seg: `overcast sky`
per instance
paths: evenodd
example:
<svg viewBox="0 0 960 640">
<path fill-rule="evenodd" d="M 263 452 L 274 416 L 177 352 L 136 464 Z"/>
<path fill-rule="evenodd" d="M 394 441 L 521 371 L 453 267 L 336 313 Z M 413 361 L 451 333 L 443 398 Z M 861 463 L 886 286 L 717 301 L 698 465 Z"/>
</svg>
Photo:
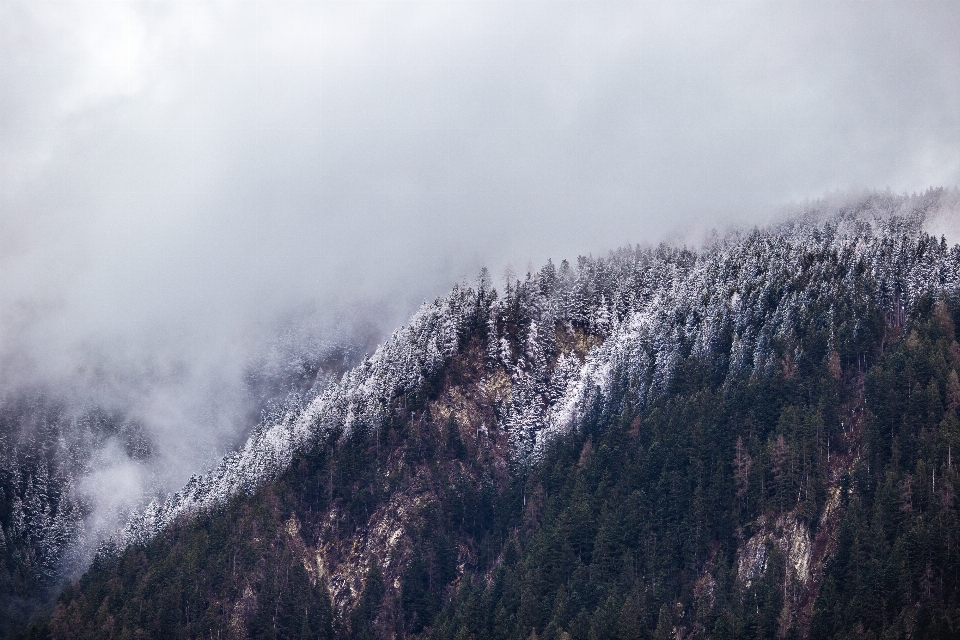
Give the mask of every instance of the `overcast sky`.
<svg viewBox="0 0 960 640">
<path fill-rule="evenodd" d="M 214 371 L 237 371 L 277 316 L 359 304 L 387 327 L 405 317 L 416 303 L 487 265 L 497 274 L 509 263 L 521 275 L 529 266 L 636 242 L 647 243 L 716 225 L 762 222 L 780 207 L 837 189 L 890 187 L 897 192 L 960 184 L 960 2 L 374 2 L 36 1 L 2 0 L 0 11 L 0 350 L 4 385 L 21 377 L 67 376 L 96 357 L 114 366 L 191 372 L 187 378 L 208 380 Z M 169 407 L 179 391 L 140 401 Z M 176 412 L 164 419 L 173 425 L 200 419 Z"/>
</svg>

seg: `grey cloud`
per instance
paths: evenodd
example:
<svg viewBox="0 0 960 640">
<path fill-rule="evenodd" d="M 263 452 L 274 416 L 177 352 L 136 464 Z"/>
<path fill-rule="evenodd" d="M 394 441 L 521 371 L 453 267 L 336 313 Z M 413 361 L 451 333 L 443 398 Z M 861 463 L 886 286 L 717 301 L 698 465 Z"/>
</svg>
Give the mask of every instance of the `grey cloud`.
<svg viewBox="0 0 960 640">
<path fill-rule="evenodd" d="M 94 358 L 113 374 L 113 393 L 135 408 L 173 460 L 187 456 L 178 478 L 194 463 L 184 443 L 199 442 L 214 451 L 234 436 L 242 420 L 229 411 L 245 369 L 274 334 L 277 320 L 306 305 L 317 318 L 376 308 L 374 323 L 385 331 L 402 320 L 414 305 L 487 264 L 494 270 L 705 230 L 718 224 L 763 222 L 779 207 L 835 189 L 869 187 L 911 191 L 960 183 L 960 11 L 955 3 L 381 2 L 10 2 L 0 4 L 0 171 L 0 270 L 0 374 L 6 388 L 30 380 L 72 380 Z"/>
</svg>

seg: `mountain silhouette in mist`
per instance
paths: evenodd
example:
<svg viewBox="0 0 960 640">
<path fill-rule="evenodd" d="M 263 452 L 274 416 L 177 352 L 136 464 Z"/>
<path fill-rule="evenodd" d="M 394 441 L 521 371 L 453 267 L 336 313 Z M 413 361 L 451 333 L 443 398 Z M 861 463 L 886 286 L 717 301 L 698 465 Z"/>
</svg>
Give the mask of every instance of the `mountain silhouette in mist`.
<svg viewBox="0 0 960 640">
<path fill-rule="evenodd" d="M 932 190 L 918 196 L 871 194 L 837 205 L 818 203 L 779 226 L 715 236 L 704 247 L 624 247 L 605 256 L 551 264 L 495 289 L 487 274 L 424 306 L 374 352 L 328 385 L 276 407 L 239 449 L 175 494 L 146 506 L 101 548 L 92 567 L 22 633 L 43 637 L 425 638 L 950 637 L 960 633 L 960 521 L 957 510 L 958 468 L 952 452 L 960 446 L 960 248 L 923 231 L 930 217 L 957 199 L 954 192 Z"/>
</svg>

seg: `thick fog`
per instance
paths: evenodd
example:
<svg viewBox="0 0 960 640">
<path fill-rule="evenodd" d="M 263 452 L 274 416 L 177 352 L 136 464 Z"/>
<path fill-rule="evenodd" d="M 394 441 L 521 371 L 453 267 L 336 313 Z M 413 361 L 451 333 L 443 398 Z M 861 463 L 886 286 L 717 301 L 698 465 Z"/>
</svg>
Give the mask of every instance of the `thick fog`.
<svg viewBox="0 0 960 640">
<path fill-rule="evenodd" d="M 91 483 L 115 496 L 142 490 L 149 476 L 170 487 L 209 462 L 249 427 L 243 378 L 254 364 L 289 353 L 275 346 L 298 335 L 320 343 L 387 332 L 421 302 L 487 265 L 496 273 L 633 243 L 695 237 L 714 225 L 762 223 L 786 205 L 837 190 L 889 187 L 897 192 L 960 184 L 960 3 L 822 3 L 522 2 L 3 1 L 0 5 L 0 378 L 5 394 L 27 385 L 49 385 L 72 397 L 116 405 L 146 425 L 163 464 L 147 471 L 115 452 L 105 451 L 104 476 Z"/>
</svg>

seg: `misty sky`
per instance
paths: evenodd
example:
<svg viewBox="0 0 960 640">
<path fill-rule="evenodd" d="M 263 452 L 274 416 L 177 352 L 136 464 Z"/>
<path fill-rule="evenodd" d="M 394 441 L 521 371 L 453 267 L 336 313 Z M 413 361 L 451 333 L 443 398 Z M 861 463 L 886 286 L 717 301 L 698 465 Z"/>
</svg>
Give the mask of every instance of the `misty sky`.
<svg viewBox="0 0 960 640">
<path fill-rule="evenodd" d="M 716 225 L 762 222 L 785 205 L 840 189 L 889 187 L 897 192 L 960 184 L 960 2 L 373 2 L 37 1 L 3 0 L 0 7 L 0 352 L 4 385 L 22 378 L 60 380 L 95 362 L 106 368 L 182 381 L 156 392 L 110 383 L 175 442 L 183 425 L 214 418 L 226 400 L 182 399 L 193 382 L 219 376 L 225 389 L 277 318 L 347 308 L 373 309 L 386 330 L 422 301 L 486 265 L 499 274 L 508 263 L 520 275 L 529 266 L 636 242 L 647 243 Z"/>
</svg>

